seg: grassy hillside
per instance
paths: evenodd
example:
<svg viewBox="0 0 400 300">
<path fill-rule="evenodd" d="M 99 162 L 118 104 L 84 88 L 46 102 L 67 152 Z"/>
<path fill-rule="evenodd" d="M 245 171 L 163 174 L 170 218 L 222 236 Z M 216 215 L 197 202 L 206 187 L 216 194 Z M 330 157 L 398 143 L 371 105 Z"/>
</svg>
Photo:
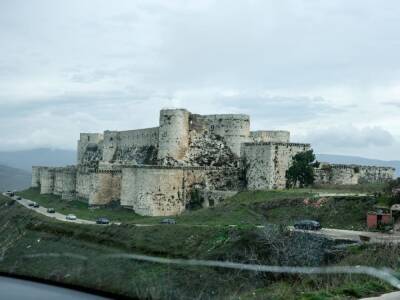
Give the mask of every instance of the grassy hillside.
<svg viewBox="0 0 400 300">
<path fill-rule="evenodd" d="M 31 175 L 29 172 L 19 169 L 8 167 L 9 166 L 0 165 L 0 192 L 3 192 L 7 190 L 19 190 L 24 189 L 30 186 L 31 180 Z"/>
<path fill-rule="evenodd" d="M 397 268 L 400 249 L 396 246 L 355 246 L 345 250 L 333 250 L 334 244 L 325 238 L 299 233 L 291 233 L 280 227 L 275 226 L 261 229 L 247 227 L 211 226 L 207 227 L 193 226 L 167 226 L 137 227 L 132 224 L 125 224 L 118 226 L 83 225 L 59 222 L 42 216 L 24 208 L 16 203 L 0 196 L 0 271 L 34 277 L 116 293 L 121 296 L 144 299 L 333 299 L 354 299 L 358 297 L 373 295 L 391 290 L 389 286 L 378 280 L 364 276 L 331 275 L 325 276 L 270 274 L 230 270 L 210 267 L 188 267 L 142 262 L 107 256 L 111 254 L 126 253 L 136 253 L 175 258 L 194 258 L 277 265 L 302 265 L 315 266 L 335 264 L 344 265 L 357 265 L 364 264 Z M 255 203 L 265 204 L 259 198 Z"/>
<path fill-rule="evenodd" d="M 270 224 L 292 225 L 300 219 L 314 219 L 320 221 L 323 227 L 350 229 L 365 229 L 366 222 L 365 217 L 367 211 L 372 209 L 377 200 L 372 196 L 347 196 L 325 197 L 318 196 L 318 192 L 332 192 L 331 188 L 327 190 L 308 189 L 302 190 L 242 192 L 231 198 L 226 200 L 220 205 L 213 208 L 188 211 L 175 218 L 179 224 L 194 225 L 257 225 Z M 96 209 L 88 209 L 87 204 L 81 201 L 63 201 L 59 196 L 51 195 L 40 195 L 39 189 L 29 189 L 19 193 L 23 197 L 36 201 L 46 207 L 53 207 L 58 211 L 64 214 L 72 213 L 83 219 L 94 220 L 103 215 L 114 221 L 120 221 L 126 223 L 152 224 L 160 222 L 163 217 L 146 217 L 137 215 L 131 210 L 116 207 Z M 369 190 L 366 186 L 352 186 L 352 192 Z M 345 189 L 339 192 L 349 191 Z"/>
</svg>

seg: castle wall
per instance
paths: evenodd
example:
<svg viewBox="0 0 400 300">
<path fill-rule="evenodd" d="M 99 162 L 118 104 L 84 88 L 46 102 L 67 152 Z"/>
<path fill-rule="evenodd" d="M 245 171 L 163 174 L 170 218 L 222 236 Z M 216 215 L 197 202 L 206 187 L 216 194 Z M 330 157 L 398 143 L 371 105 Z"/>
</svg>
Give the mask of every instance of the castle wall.
<svg viewBox="0 0 400 300">
<path fill-rule="evenodd" d="M 198 167 L 177 167 L 155 166 L 132 166 L 122 168 L 121 197 L 121 205 L 127 207 L 131 208 L 137 213 L 141 215 L 164 216 L 179 214 L 184 211 L 187 204 L 190 200 L 191 192 L 194 188 L 203 189 L 214 190 L 218 188 L 224 190 L 239 186 L 239 174 L 238 170 L 220 168 Z"/>
<path fill-rule="evenodd" d="M 281 143 L 245 143 L 242 147 L 243 168 L 245 169 L 245 174 L 248 190 L 271 189 L 283 189 L 286 185 L 286 172 L 291 165 L 293 156 L 298 153 L 306 151 L 310 149 L 310 144 Z"/>
<path fill-rule="evenodd" d="M 71 200 L 75 199 L 76 191 L 76 183 L 77 171 L 76 167 L 72 166 L 68 166 L 68 167 L 63 168 L 63 178 L 62 180 L 63 184 L 61 194 L 62 199 L 67 200 Z"/>
<path fill-rule="evenodd" d="M 256 143 L 263 142 L 270 142 L 285 143 L 289 143 L 290 141 L 290 132 L 288 131 L 251 131 L 250 134 L 250 139 L 251 141 Z"/>
<path fill-rule="evenodd" d="M 318 185 L 328 184 L 339 185 L 353 185 L 359 183 L 359 173 L 354 167 L 345 165 L 322 165 L 321 168 L 315 170 L 315 178 L 314 183 Z"/>
<path fill-rule="evenodd" d="M 322 163 L 319 169 L 315 169 L 315 184 L 324 185 L 322 184 L 345 185 L 352 185 L 362 183 L 379 183 L 386 182 L 394 178 L 395 170 L 396 169 L 388 167 L 366 166 L 354 165 L 334 164 L 330 164 Z"/>
<path fill-rule="evenodd" d="M 158 160 L 167 160 L 170 158 L 174 160 L 181 160 L 185 155 L 188 148 L 189 142 L 189 118 L 190 114 L 187 110 L 183 109 L 164 109 L 160 111 L 160 120 L 158 150 Z"/>
<path fill-rule="evenodd" d="M 150 128 L 134 130 L 122 131 L 104 131 L 103 157 L 103 161 L 110 162 L 114 160 L 115 153 L 118 148 L 122 149 L 126 149 L 134 147 L 153 146 L 157 147 L 159 138 L 159 130 L 159 127 Z"/>
<path fill-rule="evenodd" d="M 87 171 L 85 168 L 78 168 L 77 174 L 76 177 L 76 193 L 77 197 L 81 198 L 88 199 L 93 191 L 96 183 L 96 173 Z"/>
<path fill-rule="evenodd" d="M 38 188 L 40 185 L 40 171 L 42 167 L 38 166 L 32 166 L 32 178 L 31 187 L 36 188 Z"/>
<path fill-rule="evenodd" d="M 199 195 L 203 202 L 202 203 L 202 207 L 204 208 L 213 207 L 219 204 L 225 200 L 226 199 L 232 197 L 237 194 L 237 191 L 216 190 L 202 189 L 203 190 L 199 190 Z"/>
<path fill-rule="evenodd" d="M 46 167 L 42 167 L 40 173 L 40 194 L 49 194 L 53 193 L 54 189 L 54 168 Z"/>
<path fill-rule="evenodd" d="M 90 144 L 94 144 L 98 145 L 102 142 L 103 138 L 103 134 L 99 133 L 81 133 L 80 135 L 80 139 L 78 140 L 77 159 L 78 163 L 81 163 L 84 154 L 88 145 Z"/>
<path fill-rule="evenodd" d="M 96 206 L 109 204 L 111 202 L 120 200 L 122 174 L 121 170 L 113 170 L 99 170 L 94 176 L 94 180 L 93 189 L 89 197 L 89 206 Z"/>
<path fill-rule="evenodd" d="M 184 211 L 185 207 L 185 191 L 183 185 L 183 173 L 182 169 L 161 168 L 123 168 L 122 173 L 121 196 L 121 205 L 132 208 L 138 215 L 155 216 L 162 216 L 177 215 Z"/>
<path fill-rule="evenodd" d="M 219 115 L 191 115 L 190 120 L 190 129 L 197 132 L 202 133 L 207 131 L 207 133 L 218 135 L 222 137 L 235 155 L 240 156 L 241 143 L 249 142 L 250 132 L 250 120 L 249 116 L 241 114 L 221 114 Z"/>
<path fill-rule="evenodd" d="M 61 195 L 63 190 L 63 176 L 64 176 L 63 172 L 63 168 L 54 168 L 54 183 L 53 194 L 57 195 Z"/>
<path fill-rule="evenodd" d="M 395 168 L 387 167 L 365 166 L 361 166 L 359 167 L 360 173 L 360 178 L 359 183 L 367 183 L 365 182 L 374 183 L 381 183 L 389 181 L 394 179 L 395 177 Z"/>
</svg>

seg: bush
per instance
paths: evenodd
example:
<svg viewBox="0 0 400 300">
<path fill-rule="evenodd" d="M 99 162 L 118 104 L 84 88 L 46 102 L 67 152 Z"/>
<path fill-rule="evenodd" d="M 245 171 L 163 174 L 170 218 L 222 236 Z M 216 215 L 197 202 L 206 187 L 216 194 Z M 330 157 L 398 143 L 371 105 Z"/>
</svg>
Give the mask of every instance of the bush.
<svg viewBox="0 0 400 300">
<path fill-rule="evenodd" d="M 302 152 L 295 155 L 293 158 L 291 167 L 286 171 L 287 186 L 289 188 L 298 186 L 302 188 L 308 186 L 312 185 L 314 182 L 314 167 L 320 163 L 315 162 L 315 156 L 312 149 L 308 151 Z"/>
</svg>

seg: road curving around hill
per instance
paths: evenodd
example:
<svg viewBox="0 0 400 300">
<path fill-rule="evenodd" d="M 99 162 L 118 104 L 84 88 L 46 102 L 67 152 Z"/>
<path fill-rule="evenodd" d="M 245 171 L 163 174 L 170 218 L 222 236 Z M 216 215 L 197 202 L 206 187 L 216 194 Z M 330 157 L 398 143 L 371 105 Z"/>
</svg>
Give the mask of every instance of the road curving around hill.
<svg viewBox="0 0 400 300">
<path fill-rule="evenodd" d="M 322 235 L 328 238 L 338 240 L 345 240 L 355 242 L 384 243 L 400 243 L 400 234 L 396 233 L 390 234 L 378 232 L 360 231 L 348 230 L 329 228 L 323 228 L 317 231 L 294 229 L 293 226 L 288 226 L 289 230 L 308 233 L 309 234 Z M 21 200 L 14 200 L 19 204 L 29 209 L 46 216 L 60 221 L 74 223 L 90 225 L 96 224 L 95 221 L 81 219 L 71 220 L 67 220 L 65 215 L 58 212 L 52 213 L 48 213 L 46 207 L 35 208 L 28 205 L 34 201 L 22 198 Z M 139 227 L 156 226 L 160 226 L 160 224 L 134 224 Z M 189 225 L 183 224 L 186 226 L 202 226 L 207 227 L 207 224 Z M 11 199 L 16 199 L 9 196 L 4 192 L 3 195 Z M 120 225 L 122 223 L 116 222 L 110 224 Z M 228 225 L 235 228 L 238 225 Z M 265 228 L 261 225 L 256 228 Z"/>
</svg>

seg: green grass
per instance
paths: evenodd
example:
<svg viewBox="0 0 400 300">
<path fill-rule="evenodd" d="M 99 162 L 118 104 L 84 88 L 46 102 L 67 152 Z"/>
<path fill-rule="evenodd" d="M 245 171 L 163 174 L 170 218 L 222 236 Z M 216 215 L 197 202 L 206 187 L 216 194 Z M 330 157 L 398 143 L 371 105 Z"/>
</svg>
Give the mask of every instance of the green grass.
<svg viewBox="0 0 400 300">
<path fill-rule="evenodd" d="M 224 201 L 220 205 L 211 208 L 188 211 L 179 216 L 175 216 L 178 225 L 220 226 L 233 225 L 241 225 L 246 226 L 271 224 L 291 225 L 300 219 L 314 219 L 321 222 L 323 227 L 360 230 L 365 229 L 367 211 L 371 210 L 376 202 L 375 198 L 371 196 L 342 196 L 326 198 L 321 206 L 316 206 L 316 201 L 322 197 L 316 196 L 315 190 L 305 189 L 295 189 L 280 191 L 250 191 L 242 192 Z M 99 217 L 107 217 L 114 221 L 120 221 L 124 223 L 147 224 L 158 224 L 163 217 L 153 217 L 139 216 L 131 210 L 119 207 L 107 208 L 89 209 L 86 203 L 77 200 L 71 201 L 66 201 L 55 195 L 41 195 L 37 189 L 29 189 L 18 193 L 23 197 L 36 201 L 45 207 L 53 207 L 59 212 L 65 214 L 71 213 L 82 219 L 93 220 Z M 310 203 L 306 205 L 303 200 L 309 199 Z"/>
<path fill-rule="evenodd" d="M 62 200 L 60 196 L 49 194 L 40 194 L 39 189 L 31 188 L 17 193 L 18 195 L 36 202 L 43 206 L 48 208 L 50 207 L 54 208 L 58 212 L 64 214 L 75 214 L 79 218 L 89 220 L 95 220 L 100 217 L 106 217 L 113 221 L 119 221 L 124 222 L 128 221 L 147 222 L 157 222 L 159 219 L 143 217 L 136 214 L 131 210 L 119 207 L 107 208 L 95 208 L 89 209 L 88 204 L 80 200 L 71 200 L 73 201 Z"/>
<path fill-rule="evenodd" d="M 301 299 L 352 299 L 374 295 L 393 290 L 388 285 L 370 277 L 353 275 L 305 276 L 264 274 L 205 267 L 184 267 L 165 265 L 118 259 L 106 259 L 104 255 L 124 252 L 146 254 L 176 258 L 192 258 L 226 260 L 251 263 L 287 264 L 282 258 L 296 259 L 301 263 L 307 264 L 307 254 L 319 247 L 321 254 L 325 253 L 325 249 L 329 244 L 319 244 L 324 240 L 312 240 L 310 236 L 301 235 L 300 242 L 306 243 L 295 247 L 299 239 L 285 231 L 277 231 L 273 234 L 249 227 L 230 227 L 169 226 L 138 227 L 128 223 L 117 226 L 82 225 L 57 221 L 35 213 L 22 207 L 15 202 L 0 196 L 0 271 L 4 272 L 41 278 L 113 292 L 124 296 L 154 299 Z M 400 249 L 398 245 L 364 245 L 351 247 L 339 253 L 333 263 L 341 265 L 367 265 L 397 269 L 399 264 Z M 253 193 L 254 206 L 269 202 L 285 200 L 288 195 L 276 195 L 272 193 Z M 38 253 L 68 253 L 88 257 L 86 261 L 73 256 L 30 258 L 25 256 Z M 238 194 L 236 198 L 239 207 L 247 196 Z"/>
</svg>

